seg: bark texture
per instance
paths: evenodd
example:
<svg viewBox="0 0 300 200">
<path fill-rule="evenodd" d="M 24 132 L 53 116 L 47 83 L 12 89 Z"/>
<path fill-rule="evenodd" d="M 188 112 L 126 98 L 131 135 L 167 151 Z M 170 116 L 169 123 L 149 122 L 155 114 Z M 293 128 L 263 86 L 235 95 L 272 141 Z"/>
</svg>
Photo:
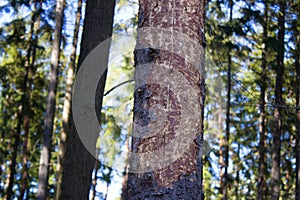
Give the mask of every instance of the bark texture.
<svg viewBox="0 0 300 200">
<path fill-rule="evenodd" d="M 73 119 L 71 115 L 70 126 L 68 132 L 68 136 L 66 140 L 66 148 L 65 157 L 62 164 L 61 195 L 57 198 L 62 200 L 77 199 L 88 199 L 93 170 L 95 162 L 95 158 L 88 152 L 82 143 L 75 128 Z M 88 54 L 99 44 L 103 41 L 111 37 L 112 33 L 113 19 L 114 13 L 115 1 L 109 0 L 88 0 L 86 4 L 86 11 L 81 45 L 80 54 L 77 71 L 81 64 Z M 106 73 L 104 73 L 99 82 L 97 90 L 97 95 L 95 100 L 96 104 L 96 113 L 101 113 L 102 99 L 106 77 Z M 106 50 L 108 56 L 109 47 Z M 97 135 L 95 135 L 95 140 L 96 142 Z"/>
<path fill-rule="evenodd" d="M 135 74 L 134 115 L 132 146 L 131 152 L 135 155 L 130 158 L 130 163 L 128 181 L 128 199 L 132 200 L 143 199 L 198 199 L 202 199 L 202 154 L 201 150 L 203 139 L 203 106 L 205 98 L 204 67 L 204 49 L 205 45 L 204 32 L 204 1 L 184 0 L 159 0 L 155 1 L 149 0 L 139 0 L 139 11 L 137 45 L 135 51 Z"/>
<path fill-rule="evenodd" d="M 278 200 L 280 196 L 281 177 L 280 172 L 280 151 L 281 145 L 282 123 L 282 112 L 283 102 L 282 93 L 283 85 L 284 63 L 284 46 L 285 24 L 285 1 L 281 0 L 279 3 L 280 9 L 278 21 L 279 28 L 278 35 L 278 40 L 279 44 L 278 47 L 276 75 L 275 102 L 274 118 L 275 120 L 275 129 L 273 135 L 272 158 L 272 172 L 271 176 L 273 193 L 272 191 L 272 200 Z"/>
<path fill-rule="evenodd" d="M 44 137 L 42 149 L 41 153 L 39 171 L 38 190 L 37 199 L 43 200 L 47 198 L 48 187 L 49 165 L 50 160 L 51 148 L 53 129 L 55 110 L 56 102 L 56 93 L 58 81 L 58 74 L 59 66 L 60 50 L 61 38 L 63 22 L 65 2 L 65 0 L 58 0 L 56 6 L 55 26 L 53 46 L 52 47 L 51 58 L 50 62 L 51 62 L 50 78 L 48 84 L 48 94 L 46 110 L 46 114 L 44 122 Z"/>
</svg>

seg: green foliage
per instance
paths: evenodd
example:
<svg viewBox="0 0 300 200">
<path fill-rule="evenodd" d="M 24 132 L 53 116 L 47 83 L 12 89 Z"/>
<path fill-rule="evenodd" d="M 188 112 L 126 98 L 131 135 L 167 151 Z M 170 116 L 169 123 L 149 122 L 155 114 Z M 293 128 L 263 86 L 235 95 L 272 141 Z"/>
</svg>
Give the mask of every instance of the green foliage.
<svg viewBox="0 0 300 200">
<path fill-rule="evenodd" d="M 267 22 L 264 16 L 265 1 L 251 1 L 241 0 L 233 1 L 213 0 L 208 2 L 206 15 L 207 63 L 207 94 L 205 112 L 205 148 L 203 178 L 206 199 L 221 199 L 220 172 L 222 167 L 218 162 L 220 154 L 224 149 L 218 142 L 225 137 L 227 73 L 228 65 L 228 51 L 232 60 L 230 125 L 228 183 L 229 199 L 256 199 L 258 174 L 259 120 L 259 103 L 260 87 L 264 82 L 267 87 L 266 106 L 266 173 L 266 199 L 270 199 L 272 192 L 270 180 L 271 176 L 271 150 L 274 128 L 274 114 L 276 58 L 279 45 L 278 36 L 278 1 L 268 2 L 269 10 Z M 22 101 L 22 95 L 26 97 L 26 104 L 23 115 L 29 118 L 28 154 L 27 169 L 29 175 L 26 195 L 27 199 L 34 199 L 36 195 L 39 159 L 41 147 L 46 100 L 47 80 L 50 66 L 49 62 L 53 33 L 53 21 L 55 14 L 54 1 L 42 1 L 42 8 L 34 11 L 34 1 L 24 0 L 5 0 L 0 8 L 0 17 L 6 20 L 0 28 L 0 190 L 1 200 L 6 193 L 6 187 L 16 135 L 18 111 Z M 282 124 L 284 130 L 281 137 L 281 173 L 282 199 L 294 198 L 295 185 L 296 123 L 296 82 L 295 61 L 299 51 L 296 42 L 300 32 L 299 1 L 287 2 L 287 9 L 285 42 L 285 66 L 283 90 L 283 108 Z M 100 163 L 97 169 L 97 179 L 108 185 L 113 184 L 114 170 L 110 167 L 115 165 L 116 159 L 128 144 L 128 139 L 132 131 L 132 109 L 134 84 L 129 82 L 116 88 L 104 97 L 101 118 L 101 131 L 95 145 L 99 151 Z M 117 59 L 110 63 L 106 87 L 106 91 L 125 81 L 133 80 L 133 53 L 127 51 L 126 47 L 118 46 L 118 40 L 135 29 L 137 24 L 137 14 L 124 19 L 115 19 L 112 47 L 118 50 Z M 60 79 L 57 94 L 57 105 L 55 121 L 54 147 L 51 159 L 49 193 L 53 195 L 57 180 L 56 171 L 58 152 L 58 141 L 62 126 L 62 108 L 66 85 L 65 84 L 66 67 L 69 59 L 69 21 L 74 17 L 70 10 L 66 14 L 64 43 L 62 47 Z M 16 169 L 16 176 L 14 177 L 13 198 L 17 198 L 20 193 L 22 182 L 22 165 L 24 154 L 23 146 L 26 139 L 24 134 L 25 128 L 22 122 L 20 137 L 20 143 L 17 148 Z M 126 14 L 126 9 L 137 10 L 137 1 L 117 0 L 116 12 Z M 267 80 L 262 80 L 262 53 L 266 46 Z M 23 95 L 24 82 L 28 60 L 29 66 L 27 88 Z M 233 17 L 230 21 L 229 6 L 233 2 Z M 267 25 L 268 36 L 263 38 L 263 25 Z M 31 25 L 34 21 L 33 32 L 30 38 Z M 12 18 L 3 18 L 8 15 Z M 39 0 L 36 7 L 39 8 Z M 75 2 L 68 2 L 69 5 Z"/>
</svg>

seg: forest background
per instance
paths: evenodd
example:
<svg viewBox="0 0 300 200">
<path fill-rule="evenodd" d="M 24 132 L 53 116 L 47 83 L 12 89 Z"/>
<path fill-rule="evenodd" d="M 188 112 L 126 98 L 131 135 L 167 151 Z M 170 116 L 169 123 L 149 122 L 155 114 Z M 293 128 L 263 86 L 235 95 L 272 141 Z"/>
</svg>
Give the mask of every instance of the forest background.
<svg viewBox="0 0 300 200">
<path fill-rule="evenodd" d="M 280 199 L 300 199 L 300 34 L 300 2 L 296 0 L 284 1 L 212 0 L 206 2 L 206 73 L 207 95 L 205 106 L 203 184 L 206 199 L 255 199 L 271 199 L 275 183 L 280 188 Z M 67 99 L 79 56 L 82 28 L 86 12 L 84 1 L 67 1 L 62 8 L 61 36 L 56 40 L 59 30 L 57 20 L 57 3 L 65 1 L 2 0 L 0 4 L 0 133 L 0 199 L 35 199 L 38 193 L 40 162 L 43 149 L 45 132 L 49 81 L 53 68 L 52 55 L 55 44 L 61 49 L 58 59 L 58 79 L 55 97 L 53 132 L 51 136 L 50 160 L 48 172 L 47 194 L 50 199 L 55 197 L 60 183 L 61 157 L 62 142 L 64 131 L 64 121 L 69 119 L 68 105 Z M 101 114 L 101 130 L 96 147 L 103 147 L 99 153 L 100 158 L 105 157 L 107 163 L 95 162 L 89 190 L 91 199 L 121 199 L 122 188 L 127 174 L 115 167 L 116 158 L 128 148 L 128 136 L 132 131 L 132 115 L 134 86 L 133 77 L 134 64 L 133 53 L 137 25 L 138 3 L 133 0 L 117 0 L 116 4 L 109 64 Z M 100 135 L 105 135 L 110 141 L 102 141 Z"/>
</svg>

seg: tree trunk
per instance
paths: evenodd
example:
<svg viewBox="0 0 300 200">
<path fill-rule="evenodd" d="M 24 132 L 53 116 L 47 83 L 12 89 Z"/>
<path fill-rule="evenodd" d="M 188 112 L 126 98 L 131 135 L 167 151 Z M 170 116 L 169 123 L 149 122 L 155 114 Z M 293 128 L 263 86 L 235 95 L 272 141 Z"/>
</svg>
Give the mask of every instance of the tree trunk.
<svg viewBox="0 0 300 200">
<path fill-rule="evenodd" d="M 20 190 L 20 194 L 18 198 L 20 200 L 22 200 L 24 197 L 26 189 L 28 185 L 28 150 L 28 146 L 29 128 L 29 123 L 30 125 L 29 117 L 27 116 L 25 116 L 24 123 L 24 133 L 23 150 L 22 168 L 22 182 Z"/>
<path fill-rule="evenodd" d="M 90 200 L 94 200 L 96 196 L 96 188 L 98 176 L 97 174 L 101 164 L 99 161 L 100 160 L 95 160 L 94 169 L 94 176 L 92 182 L 92 190 L 90 196 Z M 99 150 L 101 149 L 97 149 L 96 152 L 96 158 L 100 157 L 99 156 Z"/>
<path fill-rule="evenodd" d="M 237 163 L 238 163 L 236 167 L 236 171 L 235 184 L 235 197 L 236 195 L 235 199 L 238 200 L 239 198 L 239 190 L 240 174 L 240 153 L 241 145 L 242 144 L 238 143 L 237 158 L 238 156 Z"/>
<path fill-rule="evenodd" d="M 30 116 L 29 118 L 30 112 L 30 106 L 27 106 L 26 111 L 25 109 L 24 126 L 24 130 L 23 151 L 22 172 L 22 182 L 20 190 L 20 194 L 18 198 L 18 199 L 22 200 L 24 197 L 26 190 L 28 186 L 28 158 L 29 154 L 28 149 L 29 129 L 30 123 Z M 29 42 L 32 42 L 32 45 L 31 50 L 32 48 L 31 62 L 29 56 L 27 62 L 30 63 L 30 70 L 33 76 L 33 68 L 35 64 L 36 55 L 37 41 L 38 41 L 37 30 L 39 29 L 40 21 L 40 16 L 36 16 L 39 11 L 40 11 L 41 7 L 41 5 L 40 4 L 38 9 L 37 7 L 37 2 L 35 2 L 34 7 L 35 7 L 33 12 L 31 30 L 32 28 L 33 32 L 29 35 L 32 35 L 34 31 L 35 34 L 35 39 Z M 31 89 L 30 91 L 31 86 L 29 86 L 28 91 L 28 105 L 30 101 L 30 97 Z M 29 85 L 31 84 L 29 81 Z"/>
<path fill-rule="evenodd" d="M 276 78 L 275 99 L 275 108 L 274 112 L 275 124 L 275 128 L 273 136 L 272 157 L 272 172 L 271 176 L 272 180 L 272 186 L 273 190 L 272 195 L 272 200 L 278 200 L 280 196 L 280 187 L 281 183 L 280 168 L 280 152 L 281 144 L 282 122 L 282 109 L 283 103 L 282 94 L 283 84 L 284 62 L 284 46 L 285 24 L 285 1 L 281 0 L 279 3 L 280 9 L 278 21 L 279 26 L 278 39 L 279 43 L 277 53 L 278 51 L 277 60 Z"/>
<path fill-rule="evenodd" d="M 203 199 L 202 186 L 202 157 L 203 129 L 203 107 L 205 96 L 204 69 L 204 49 L 205 45 L 204 26 L 204 1 L 185 0 L 179 1 L 162 1 L 140 0 L 138 27 L 137 44 L 135 51 L 135 68 L 134 119 L 132 145 L 128 181 L 128 199 L 132 200 L 143 199 L 190 199 Z"/>
<path fill-rule="evenodd" d="M 265 155 L 266 151 L 266 108 L 265 110 L 266 103 L 265 98 L 266 100 L 266 93 L 267 67 L 267 62 L 266 58 L 267 46 L 268 44 L 266 43 L 268 35 L 268 4 L 269 3 L 265 2 L 264 15 L 264 21 L 262 25 L 263 27 L 263 40 L 262 61 L 261 69 L 260 86 L 260 106 L 259 127 L 259 161 L 258 172 L 257 193 L 257 200 L 264 200 L 265 198 L 266 176 L 265 177 L 266 169 Z"/>
<path fill-rule="evenodd" d="M 73 117 L 71 116 L 69 129 L 67 134 L 66 143 L 66 148 L 65 157 L 62 164 L 61 193 L 57 198 L 62 200 L 77 199 L 88 199 L 93 170 L 95 162 L 95 158 L 91 155 L 82 143 L 78 135 L 74 122 Z M 112 33 L 113 19 L 114 13 L 115 1 L 107 0 L 88 0 L 86 4 L 86 13 L 83 31 L 78 68 L 87 56 L 98 44 L 111 37 Z M 100 79 L 97 90 L 96 105 L 96 111 L 99 117 L 101 112 L 102 100 L 106 77 L 106 71 Z M 105 50 L 108 56 L 109 47 Z M 97 135 L 96 135 L 94 140 L 96 141 Z"/>
<path fill-rule="evenodd" d="M 219 172 L 220 180 L 220 190 L 219 190 L 221 195 L 223 196 L 224 186 L 224 173 L 223 169 L 225 164 L 224 161 L 223 149 L 224 143 L 223 125 L 222 108 L 222 102 L 220 102 L 219 105 L 220 107 L 218 113 L 218 124 L 219 128 L 221 135 L 220 133 L 219 150 L 219 158 L 218 162 L 220 170 Z M 220 91 L 219 96 L 221 96 L 221 92 Z"/>
<path fill-rule="evenodd" d="M 231 43 L 230 41 L 228 48 L 228 52 L 227 57 L 228 61 L 227 78 L 227 95 L 226 114 L 226 122 L 225 149 L 225 157 L 224 176 L 224 180 L 223 193 L 222 191 L 223 196 L 223 200 L 227 200 L 228 198 L 228 177 L 229 157 L 229 152 L 230 132 L 230 118 L 231 98 L 231 76 L 232 66 L 231 47 Z M 230 11 L 229 22 L 230 24 L 231 32 L 229 37 L 231 38 L 233 34 L 232 33 L 232 25 L 233 5 L 233 1 L 231 0 L 229 1 Z"/>
<path fill-rule="evenodd" d="M 296 193 L 295 198 L 296 200 L 300 199 L 300 40 L 299 31 L 296 31 L 295 35 L 296 41 L 296 46 L 295 61 L 296 81 L 296 88 L 295 86 L 296 92 L 296 115 L 297 119 L 296 123 L 297 131 L 296 150 Z M 299 18 L 299 9 L 297 15 Z"/>
<path fill-rule="evenodd" d="M 121 200 L 127 200 L 128 198 L 128 188 L 127 184 L 128 180 L 128 163 L 126 162 L 124 169 L 123 175 L 122 186 Z M 126 138 L 126 149 L 128 153 L 129 151 L 129 134 Z M 127 152 L 127 156 L 128 158 L 128 154 Z"/>
<path fill-rule="evenodd" d="M 59 142 L 59 155 L 57 167 L 58 174 L 58 178 L 56 190 L 56 199 L 57 197 L 57 200 L 61 193 L 61 189 L 62 169 L 62 164 L 65 157 L 66 145 L 66 141 L 67 135 L 69 128 L 71 111 L 72 93 L 72 89 L 74 82 L 75 71 L 76 61 L 76 56 L 78 40 L 79 31 L 81 18 L 82 8 L 82 0 L 78 0 L 78 3 L 75 24 L 73 38 L 72 47 L 69 66 L 68 68 L 66 86 L 66 90 L 63 108 L 63 112 L 62 116 L 63 126 Z"/>
<path fill-rule="evenodd" d="M 37 199 L 42 200 L 47 199 L 48 188 L 49 164 L 51 152 L 51 147 L 53 130 L 55 110 L 56 104 L 56 93 L 58 81 L 58 73 L 60 53 L 61 36 L 62 32 L 63 20 L 64 14 L 65 0 L 58 0 L 56 6 L 55 26 L 54 37 L 53 45 L 51 55 L 51 61 L 50 59 L 51 64 L 50 79 L 48 85 L 48 96 L 46 110 L 46 114 L 44 122 L 44 139 L 41 153 L 39 170 L 38 179 L 38 190 Z"/>
<path fill-rule="evenodd" d="M 11 161 L 10 170 L 10 174 L 8 175 L 7 190 L 5 198 L 6 200 L 12 199 L 13 195 L 13 190 L 12 192 L 13 187 L 17 161 L 16 162 L 18 152 L 18 148 L 20 143 L 20 139 L 22 128 L 23 121 L 24 117 L 25 116 L 25 136 L 24 134 L 25 140 L 28 135 L 28 126 L 29 121 L 28 117 L 24 115 L 28 114 L 27 110 L 29 93 L 27 88 L 29 76 L 30 66 L 30 62 L 32 54 L 33 48 L 33 42 L 32 38 L 34 30 L 35 15 L 36 13 L 35 9 L 32 13 L 31 19 L 31 23 L 28 38 L 27 52 L 26 56 L 25 67 L 25 72 L 23 82 L 21 88 L 22 86 L 22 95 L 20 105 L 18 109 L 17 118 L 18 119 L 15 133 L 12 156 Z M 23 158 L 23 170 L 22 179 L 26 177 L 24 176 L 27 176 L 26 169 L 24 170 L 25 167 L 24 162 L 27 164 L 27 157 L 26 154 Z M 22 184 L 20 193 L 22 195 L 24 190 L 23 189 Z M 22 183 L 26 185 L 26 180 Z M 23 142 L 25 143 L 27 142 L 25 141 Z M 25 144 L 24 145 L 25 148 Z"/>
</svg>

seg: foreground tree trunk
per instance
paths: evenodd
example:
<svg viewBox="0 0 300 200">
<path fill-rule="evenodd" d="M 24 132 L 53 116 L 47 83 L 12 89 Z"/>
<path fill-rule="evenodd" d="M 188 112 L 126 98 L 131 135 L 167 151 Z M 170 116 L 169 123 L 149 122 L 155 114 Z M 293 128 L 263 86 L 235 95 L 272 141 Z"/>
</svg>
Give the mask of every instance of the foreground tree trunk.
<svg viewBox="0 0 300 200">
<path fill-rule="evenodd" d="M 264 15 L 264 20 L 262 25 L 263 27 L 263 44 L 264 46 L 262 50 L 262 59 L 260 81 L 260 106 L 259 127 L 259 155 L 258 172 L 257 193 L 257 200 L 264 200 L 265 198 L 266 176 L 265 177 L 266 169 L 265 155 L 266 153 L 266 108 L 265 110 L 266 103 L 265 99 L 266 97 L 266 93 L 267 85 L 266 87 L 267 73 L 267 43 L 268 31 L 267 33 L 268 27 L 268 4 L 269 3 L 265 2 Z"/>
<path fill-rule="evenodd" d="M 73 117 L 71 116 L 69 129 L 67 134 L 65 152 L 65 157 L 62 164 L 61 192 L 57 199 L 65 200 L 74 199 L 88 199 L 95 159 L 88 151 L 82 143 L 78 135 L 74 122 Z M 115 1 L 109 0 L 87 0 L 86 7 L 86 12 L 82 38 L 79 61 L 77 70 L 87 56 L 98 44 L 111 37 L 112 33 L 113 19 L 114 13 Z M 102 98 L 106 79 L 106 73 L 104 73 L 99 82 L 97 90 L 96 105 L 96 113 L 101 113 Z M 110 48 L 105 49 L 108 55 L 109 49 Z M 97 137 L 95 136 L 95 142 Z"/>
<path fill-rule="evenodd" d="M 280 151 L 281 145 L 282 123 L 282 110 L 283 102 L 282 93 L 283 85 L 284 63 L 284 46 L 285 24 L 285 1 L 281 0 L 279 3 L 280 9 L 278 21 L 279 26 L 278 37 L 278 41 L 279 43 L 277 53 L 278 51 L 277 58 L 276 78 L 275 99 L 275 108 L 274 113 L 275 125 L 275 129 L 273 135 L 272 158 L 272 172 L 271 176 L 272 180 L 272 190 L 273 188 L 272 196 L 272 200 L 278 200 L 280 196 L 281 177 L 280 174 Z"/>
<path fill-rule="evenodd" d="M 138 27 L 137 44 L 135 51 L 135 65 L 134 122 L 128 181 L 128 199 L 132 200 L 143 199 L 171 199 L 175 200 L 180 199 L 198 200 L 203 199 L 202 186 L 202 154 L 201 150 L 203 139 L 203 107 L 205 95 L 204 70 L 204 49 L 205 45 L 204 34 L 204 1 L 185 0 L 179 1 L 162 1 L 140 0 Z"/>
<path fill-rule="evenodd" d="M 63 21 L 65 2 L 65 0 L 58 0 L 56 5 L 55 28 L 54 34 L 54 38 L 51 55 L 51 61 L 50 59 L 51 64 L 50 79 L 48 85 L 48 96 L 46 110 L 46 114 L 44 122 L 44 138 L 43 145 L 40 158 L 40 162 L 38 178 L 38 190 L 37 199 L 43 200 L 47 198 L 48 187 L 49 165 L 50 158 L 53 129 L 55 111 L 56 101 L 56 93 L 58 81 L 58 72 L 60 53 L 61 36 L 62 32 Z"/>
<path fill-rule="evenodd" d="M 66 143 L 67 133 L 69 129 L 70 120 L 71 114 L 72 90 L 72 89 L 74 82 L 75 71 L 76 61 L 76 56 L 78 40 L 79 31 L 81 18 L 82 8 L 82 0 L 78 0 L 78 3 L 76 15 L 75 25 L 73 37 L 72 47 L 69 66 L 68 65 L 67 77 L 66 86 L 66 90 L 63 108 L 62 120 L 63 126 L 62 131 L 60 136 L 59 147 L 59 155 L 57 167 L 58 174 L 58 178 L 56 190 L 56 199 L 57 197 L 57 200 L 61 193 L 61 189 L 62 169 L 62 163 L 65 157 Z"/>
</svg>

